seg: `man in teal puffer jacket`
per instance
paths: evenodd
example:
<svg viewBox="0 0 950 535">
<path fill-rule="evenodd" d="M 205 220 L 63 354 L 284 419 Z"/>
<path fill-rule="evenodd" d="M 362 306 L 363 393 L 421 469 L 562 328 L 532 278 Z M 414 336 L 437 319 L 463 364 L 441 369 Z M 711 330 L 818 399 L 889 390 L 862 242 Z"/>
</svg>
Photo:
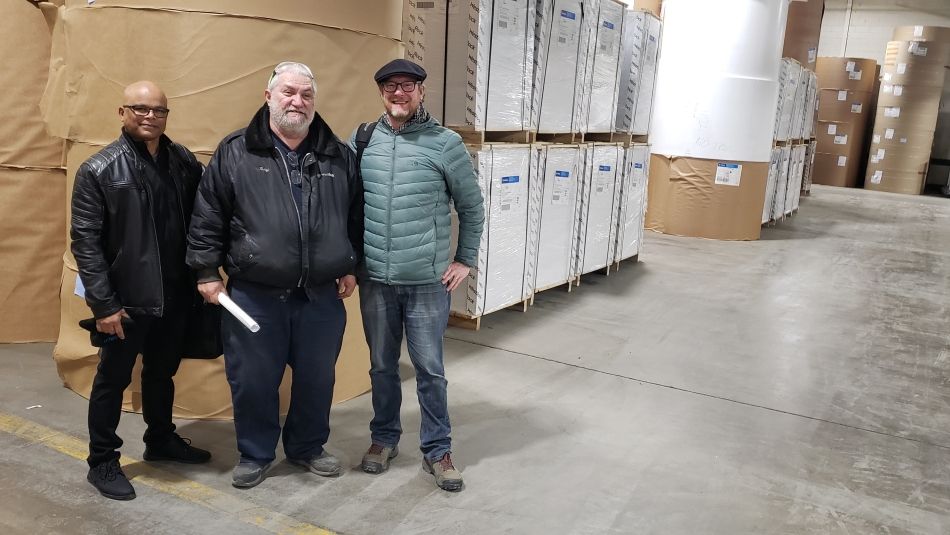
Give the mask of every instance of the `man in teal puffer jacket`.
<svg viewBox="0 0 950 535">
<path fill-rule="evenodd" d="M 350 139 L 353 146 L 365 143 L 360 165 L 364 188 L 365 218 L 364 245 L 365 261 L 359 280 L 361 309 L 371 360 L 371 375 L 374 416 L 370 424 L 372 443 L 360 466 L 367 473 L 383 473 L 398 452 L 397 445 L 402 431 L 400 422 L 401 386 L 398 370 L 403 330 L 405 330 L 410 358 L 416 370 L 417 393 L 421 411 L 421 446 L 424 469 L 433 474 L 438 487 L 450 491 L 461 490 L 463 481 L 451 458 L 450 422 L 447 407 L 447 387 L 443 363 L 443 335 L 448 322 L 451 294 L 475 266 L 484 220 L 483 201 L 470 156 L 459 135 L 441 126 L 423 107 L 425 71 L 417 64 L 399 58 L 383 66 L 375 75 L 385 110 L 378 122 L 364 127 L 364 136 L 357 130 Z M 450 205 L 454 205 L 459 221 L 459 237 L 454 259 L 450 259 Z"/>
</svg>

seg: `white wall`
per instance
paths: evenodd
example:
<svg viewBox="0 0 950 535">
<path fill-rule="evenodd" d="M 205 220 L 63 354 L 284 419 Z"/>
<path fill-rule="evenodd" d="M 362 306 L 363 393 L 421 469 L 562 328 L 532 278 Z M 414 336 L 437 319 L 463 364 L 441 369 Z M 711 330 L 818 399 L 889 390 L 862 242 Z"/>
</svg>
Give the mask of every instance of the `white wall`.
<svg viewBox="0 0 950 535">
<path fill-rule="evenodd" d="M 845 25 L 846 17 L 846 10 L 838 6 L 828 5 L 823 18 L 819 46 L 819 56 L 837 56 L 871 58 L 883 63 L 886 45 L 891 39 L 894 27 L 912 25 L 941 26 L 950 26 L 950 17 L 932 13 L 910 9 L 882 9 L 878 7 L 862 6 L 860 2 L 856 2 L 852 9 L 850 23 L 846 31 Z"/>
</svg>

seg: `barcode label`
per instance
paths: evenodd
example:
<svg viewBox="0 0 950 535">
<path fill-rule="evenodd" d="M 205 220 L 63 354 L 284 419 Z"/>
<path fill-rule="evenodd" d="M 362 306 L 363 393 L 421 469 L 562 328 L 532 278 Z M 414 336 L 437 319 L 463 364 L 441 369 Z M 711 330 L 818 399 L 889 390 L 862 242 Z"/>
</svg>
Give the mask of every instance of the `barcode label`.
<svg viewBox="0 0 950 535">
<path fill-rule="evenodd" d="M 507 29 L 508 28 L 508 24 L 507 21 L 499 20 L 498 24 L 499 28 L 503 29 Z"/>
<path fill-rule="evenodd" d="M 501 205 L 501 211 L 506 211 L 510 210 L 510 204 L 505 204 Z"/>
<path fill-rule="evenodd" d="M 417 8 L 422 9 L 431 9 L 435 7 L 435 2 L 427 2 L 429 1 L 421 2 L 417 1 L 416 4 Z"/>
<path fill-rule="evenodd" d="M 558 37 L 558 43 L 561 44 L 565 44 L 567 41 L 565 37 Z"/>
</svg>

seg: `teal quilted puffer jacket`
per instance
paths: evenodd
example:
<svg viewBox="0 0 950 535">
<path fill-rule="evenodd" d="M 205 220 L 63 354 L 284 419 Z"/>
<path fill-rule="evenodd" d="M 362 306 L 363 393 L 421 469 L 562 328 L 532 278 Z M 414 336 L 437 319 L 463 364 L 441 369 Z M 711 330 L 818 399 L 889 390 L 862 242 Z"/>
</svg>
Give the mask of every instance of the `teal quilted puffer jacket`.
<svg viewBox="0 0 950 535">
<path fill-rule="evenodd" d="M 365 215 L 364 247 L 366 275 L 373 281 L 397 285 L 412 285 L 438 282 L 449 264 L 451 231 L 450 202 L 454 203 L 459 219 L 459 238 L 454 260 L 471 267 L 475 266 L 484 220 L 483 200 L 469 153 L 458 134 L 441 126 L 433 117 L 424 122 L 410 125 L 396 134 L 384 119 L 379 122 L 363 154 L 360 166 L 364 189 Z M 355 138 L 355 130 L 349 141 L 352 148 Z"/>
</svg>

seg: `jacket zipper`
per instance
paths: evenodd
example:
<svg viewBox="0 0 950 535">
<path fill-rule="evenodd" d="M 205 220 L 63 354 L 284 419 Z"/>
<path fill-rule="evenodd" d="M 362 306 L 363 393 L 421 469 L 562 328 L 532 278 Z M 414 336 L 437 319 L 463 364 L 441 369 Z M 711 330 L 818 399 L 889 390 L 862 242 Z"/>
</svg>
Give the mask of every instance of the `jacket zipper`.
<svg viewBox="0 0 950 535">
<path fill-rule="evenodd" d="M 292 185 L 289 174 L 289 169 L 283 155 L 277 148 L 273 149 L 277 152 L 284 167 L 286 180 L 288 185 L 288 192 L 297 217 L 299 237 L 301 253 L 303 252 L 303 246 L 302 242 L 303 238 L 303 227 L 299 209 L 293 196 Z M 297 284 L 298 288 L 303 286 L 303 280 L 304 276 L 301 268 L 301 273 Z"/>
<path fill-rule="evenodd" d="M 161 301 L 159 307 L 160 317 L 164 316 L 164 278 L 162 270 L 160 249 L 153 212 L 151 208 L 153 203 L 152 195 L 149 187 L 146 181 L 142 180 L 140 175 L 136 172 L 136 176 L 146 193 L 148 214 L 152 224 L 152 232 L 158 258 L 157 264 L 160 276 L 160 281 Z M 142 171 L 139 160 L 134 148 L 133 147 L 132 152 L 136 171 Z"/>
<path fill-rule="evenodd" d="M 391 245 L 392 241 L 392 204 L 394 191 L 396 155 L 397 135 L 399 134 L 393 131 L 393 143 L 392 148 L 390 170 L 391 168 L 389 187 L 387 214 L 387 245 L 386 249 L 387 253 L 386 266 L 386 283 L 391 285 L 391 265 L 392 249 Z"/>
</svg>

